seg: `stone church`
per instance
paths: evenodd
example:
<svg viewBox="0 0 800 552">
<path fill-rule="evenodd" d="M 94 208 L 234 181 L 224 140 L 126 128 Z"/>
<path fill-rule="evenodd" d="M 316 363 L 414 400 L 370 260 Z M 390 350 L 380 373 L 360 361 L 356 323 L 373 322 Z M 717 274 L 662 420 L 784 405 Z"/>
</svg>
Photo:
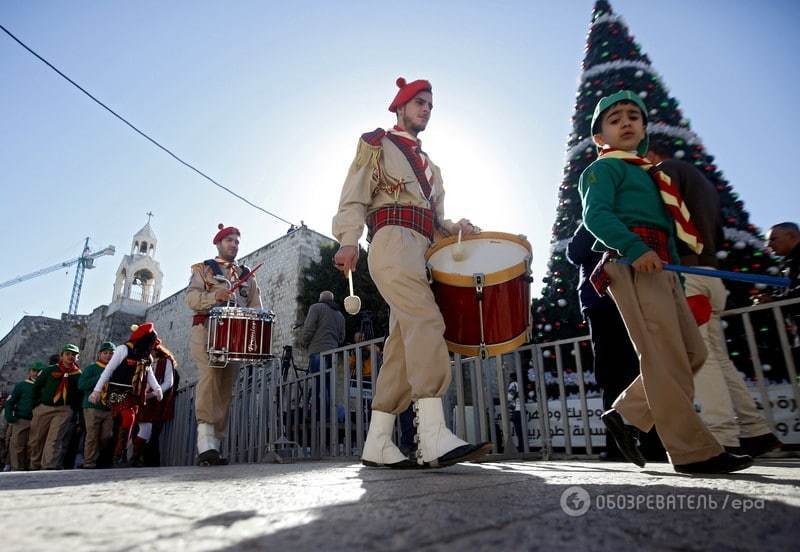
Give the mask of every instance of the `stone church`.
<svg viewBox="0 0 800 552">
<path fill-rule="evenodd" d="M 124 256 L 118 268 L 110 304 L 96 307 L 89 315 L 63 315 L 58 319 L 41 316 L 24 316 L 0 342 L 0 394 L 8 393 L 16 382 L 24 378 L 28 367 L 35 361 L 45 361 L 66 342 L 76 343 L 83 352 L 81 364 L 91 363 L 100 344 L 107 339 L 121 344 L 129 337 L 131 324 L 152 321 L 165 345 L 176 355 L 183 384 L 196 381 L 196 371 L 188 356 L 188 338 L 191 325 L 191 312 L 185 304 L 185 288 L 161 300 L 163 274 L 157 260 L 158 240 L 149 222 L 132 237 L 130 254 Z M 314 260 L 318 260 L 321 246 L 336 244 L 332 239 L 303 226 L 291 228 L 285 235 L 239 259 L 251 268 L 264 261 L 263 266 L 255 275 L 262 293 L 263 305 L 275 311 L 276 317 L 272 330 L 272 352 L 280 356 L 284 345 L 293 345 L 298 332 L 293 327 L 303 321 L 296 298 L 300 294 L 301 271 Z M 306 352 L 295 346 L 294 359 L 299 367 L 306 363 Z M 188 282 L 189 269 L 187 265 L 186 278 Z"/>
</svg>

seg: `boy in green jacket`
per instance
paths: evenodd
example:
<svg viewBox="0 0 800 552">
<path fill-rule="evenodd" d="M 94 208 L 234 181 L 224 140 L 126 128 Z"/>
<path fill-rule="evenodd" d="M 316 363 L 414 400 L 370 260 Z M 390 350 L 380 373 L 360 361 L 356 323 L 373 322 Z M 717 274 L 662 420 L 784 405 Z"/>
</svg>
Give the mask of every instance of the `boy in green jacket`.
<svg viewBox="0 0 800 552">
<path fill-rule="evenodd" d="M 606 252 L 591 279 L 600 293 L 609 290 L 623 318 L 640 360 L 640 374 L 601 418 L 627 459 L 642 467 L 646 464 L 636 441 L 636 431 L 630 424 L 645 432 L 655 426 L 676 471 L 683 473 L 728 473 L 752 466 L 752 457 L 728 454 L 703 424 L 693 406 L 693 373 L 701 368 L 706 358 L 706 350 L 677 275 L 663 270 L 663 263 L 677 261 L 676 236 L 696 251 L 702 251 L 702 243 L 680 195 L 663 172 L 650 170 L 653 164 L 644 158 L 648 147 L 646 106 L 638 95 L 630 91 L 621 91 L 599 100 L 593 115 L 591 130 L 599 151 L 598 159 L 586 168 L 580 177 L 579 188 L 583 203 L 583 223 L 597 239 L 592 249 Z M 625 256 L 631 265 L 609 261 Z"/>
<path fill-rule="evenodd" d="M 9 445 L 9 458 L 11 466 L 14 471 L 28 470 L 28 456 L 27 452 L 33 408 L 33 385 L 35 380 L 44 366 L 41 362 L 35 362 L 30 368 L 27 379 L 16 384 L 10 397 L 5 404 L 5 417 L 11 428 L 11 435 Z"/>
<path fill-rule="evenodd" d="M 58 363 L 43 369 L 33 384 L 33 402 L 34 406 L 29 445 L 30 466 L 32 470 L 45 469 L 57 469 L 65 433 L 72 419 L 74 412 L 80 411 L 82 395 L 77 386 L 81 371 L 77 363 L 79 348 L 73 344 L 67 344 L 63 347 Z"/>
<path fill-rule="evenodd" d="M 79 389 L 83 392 L 83 408 L 85 424 L 84 459 L 83 468 L 92 469 L 97 467 L 97 460 L 101 450 L 110 442 L 113 431 L 111 410 L 101 401 L 92 404 L 88 399 L 102 373 L 112 356 L 116 345 L 111 342 L 104 342 L 99 349 L 97 361 L 83 369 L 78 384 Z"/>
</svg>

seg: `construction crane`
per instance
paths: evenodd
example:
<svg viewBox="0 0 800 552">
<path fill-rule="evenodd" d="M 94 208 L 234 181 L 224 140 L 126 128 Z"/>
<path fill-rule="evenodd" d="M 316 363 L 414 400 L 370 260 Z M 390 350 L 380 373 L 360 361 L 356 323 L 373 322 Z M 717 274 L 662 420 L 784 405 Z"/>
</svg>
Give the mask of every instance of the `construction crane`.
<svg viewBox="0 0 800 552">
<path fill-rule="evenodd" d="M 99 257 L 107 255 L 114 255 L 115 251 L 115 247 L 110 245 L 99 251 L 92 253 L 88 245 L 90 239 L 87 236 L 81 256 L 63 262 L 31 273 L 14 278 L 5 282 L 0 283 L 0 289 L 14 285 L 63 268 L 72 266 L 77 264 L 76 272 L 69 305 L 68 313 L 71 315 L 77 314 L 77 310 L 84 277 L 85 270 L 94 268 L 94 260 Z"/>
</svg>

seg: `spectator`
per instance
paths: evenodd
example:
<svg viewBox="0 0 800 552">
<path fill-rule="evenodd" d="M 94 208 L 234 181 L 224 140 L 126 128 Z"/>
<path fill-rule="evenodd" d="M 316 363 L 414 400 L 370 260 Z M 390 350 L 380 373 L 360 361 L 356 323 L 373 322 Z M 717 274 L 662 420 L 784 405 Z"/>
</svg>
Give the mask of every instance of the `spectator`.
<svg viewBox="0 0 800 552">
<path fill-rule="evenodd" d="M 300 343 L 309 353 L 309 360 L 308 369 L 309 373 L 315 373 L 320 371 L 320 353 L 343 345 L 345 340 L 345 322 L 344 317 L 334 302 L 334 294 L 330 291 L 324 291 L 320 293 L 318 303 L 311 305 L 304 323 Z"/>
</svg>

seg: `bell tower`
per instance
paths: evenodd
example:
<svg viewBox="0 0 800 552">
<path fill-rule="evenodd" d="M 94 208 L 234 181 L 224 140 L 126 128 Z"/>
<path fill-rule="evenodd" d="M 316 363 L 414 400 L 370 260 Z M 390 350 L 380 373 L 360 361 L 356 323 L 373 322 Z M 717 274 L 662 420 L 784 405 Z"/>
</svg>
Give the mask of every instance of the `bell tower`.
<svg viewBox="0 0 800 552">
<path fill-rule="evenodd" d="M 132 237 L 130 254 L 123 257 L 117 271 L 111 304 L 109 306 L 108 314 L 118 311 L 139 315 L 143 315 L 149 306 L 159 301 L 163 278 L 163 274 L 155 257 L 157 246 L 157 239 L 150 225 L 150 219 L 153 213 L 148 213 L 148 222 Z"/>
</svg>

